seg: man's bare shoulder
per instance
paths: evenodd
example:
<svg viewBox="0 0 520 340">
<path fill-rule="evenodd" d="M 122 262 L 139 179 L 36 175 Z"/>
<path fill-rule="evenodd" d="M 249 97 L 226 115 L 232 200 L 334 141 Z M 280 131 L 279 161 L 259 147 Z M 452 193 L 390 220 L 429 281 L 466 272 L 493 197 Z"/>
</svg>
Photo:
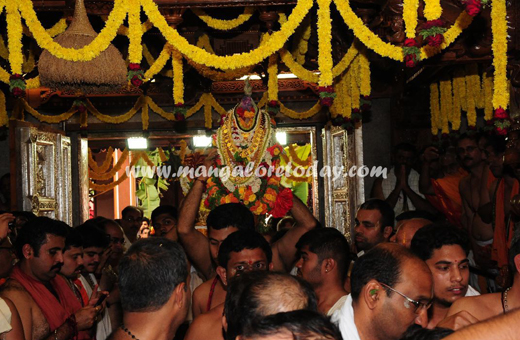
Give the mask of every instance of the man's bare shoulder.
<svg viewBox="0 0 520 340">
<path fill-rule="evenodd" d="M 24 300 L 28 302 L 32 302 L 34 301 L 30 294 L 27 291 L 18 281 L 13 279 L 9 279 L 2 287 L 0 291 L 0 296 L 3 296 L 13 300 L 13 298 L 16 300 Z"/>
<path fill-rule="evenodd" d="M 194 291 L 193 294 L 193 298 L 196 299 L 203 298 L 207 300 L 212 284 L 213 284 L 214 278 L 212 278 L 208 280 L 199 285 Z"/>
<path fill-rule="evenodd" d="M 190 326 L 190 327 L 185 337 L 185 340 L 203 340 L 207 339 L 218 340 L 223 339 L 222 328 L 222 317 L 224 306 L 224 304 L 220 304 L 208 312 L 197 316 Z"/>
<path fill-rule="evenodd" d="M 458 300 L 453 303 L 448 312 L 448 316 L 455 314 L 461 311 L 468 311 L 478 319 L 482 321 L 489 318 L 499 314 L 502 312 L 501 297 L 501 293 L 492 293 L 488 294 L 484 294 L 479 296 L 465 297 Z"/>
</svg>

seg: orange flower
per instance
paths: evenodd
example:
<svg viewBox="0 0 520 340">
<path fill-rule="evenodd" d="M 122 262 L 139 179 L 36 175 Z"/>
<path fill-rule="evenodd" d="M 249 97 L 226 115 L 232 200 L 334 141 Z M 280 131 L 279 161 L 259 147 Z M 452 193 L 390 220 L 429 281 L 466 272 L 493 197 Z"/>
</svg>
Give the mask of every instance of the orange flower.
<svg viewBox="0 0 520 340">
<path fill-rule="evenodd" d="M 268 184 L 269 185 L 273 185 L 278 186 L 280 182 L 281 178 L 279 177 L 274 176 L 270 178 L 269 177 Z"/>
</svg>

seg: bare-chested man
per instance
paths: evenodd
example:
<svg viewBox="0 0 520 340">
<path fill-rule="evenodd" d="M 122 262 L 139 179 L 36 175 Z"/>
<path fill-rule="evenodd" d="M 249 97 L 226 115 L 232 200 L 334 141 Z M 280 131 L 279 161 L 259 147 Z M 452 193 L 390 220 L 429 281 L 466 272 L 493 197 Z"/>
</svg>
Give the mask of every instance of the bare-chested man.
<svg viewBox="0 0 520 340">
<path fill-rule="evenodd" d="M 218 207 L 211 212 L 207 219 L 208 233 L 207 238 L 195 229 L 195 222 L 203 193 L 206 187 L 206 178 L 200 177 L 194 183 L 179 210 L 183 214 L 179 214 L 178 227 L 178 235 L 192 265 L 208 280 L 196 289 L 193 295 L 193 313 L 194 317 L 224 302 L 225 298 L 225 289 L 215 272 L 215 266 L 219 247 L 228 235 L 240 229 L 254 229 L 254 215 L 244 206 L 237 203 L 224 204 Z M 273 256 L 273 264 L 274 270 L 283 271 L 290 271 L 297 259 L 295 244 L 303 234 L 317 225 L 317 221 L 309 210 L 295 195 L 291 211 L 296 223 L 282 238 L 271 245 Z M 217 153 L 210 153 L 205 163 L 206 168 L 210 167 Z"/>
<path fill-rule="evenodd" d="M 513 285 L 502 293 L 497 293 L 485 294 L 480 296 L 468 297 L 463 298 L 453 303 L 448 313 L 449 316 L 461 311 L 468 311 L 480 321 L 486 320 L 495 316 L 505 314 L 520 307 L 520 234 L 517 229 L 513 242 L 509 251 L 510 265 L 511 272 L 514 272 L 514 278 Z"/>
<path fill-rule="evenodd" d="M 238 276 L 246 272 L 253 271 L 266 271 L 272 269 L 272 252 L 270 246 L 263 236 L 256 232 L 251 230 L 240 230 L 229 235 L 220 247 L 218 256 L 219 264 L 217 268 L 217 272 L 222 282 L 227 286 L 229 281 Z M 211 310 L 207 313 L 200 315 L 193 321 L 185 337 L 186 340 L 206 340 L 204 339 L 221 340 L 225 339 L 222 333 L 222 316 L 224 308 L 224 302 Z"/>
<path fill-rule="evenodd" d="M 1 295 L 13 301 L 20 314 L 26 339 L 40 340 L 44 339 L 53 340 L 71 339 L 77 331 L 80 331 L 78 336 L 82 339 L 89 339 L 89 332 L 80 332 L 88 330 L 93 326 L 95 319 L 102 310 L 102 306 L 94 307 L 97 300 L 97 295 L 90 300 L 88 306 L 82 307 L 72 291 L 62 277 L 57 275 L 63 264 L 63 251 L 68 230 L 68 226 L 62 222 L 44 217 L 38 217 L 22 227 L 15 243 L 15 248 L 20 261 L 15 267 L 8 281 L 2 290 Z"/>
<path fill-rule="evenodd" d="M 489 187 L 490 181 L 494 179 L 492 174 L 489 173 L 489 169 L 483 159 L 482 151 L 479 147 L 477 136 L 464 134 L 459 137 L 457 148 L 457 153 L 462 165 L 470 174 L 460 181 L 459 189 L 462 200 L 462 224 L 466 229 L 470 235 L 477 265 L 485 266 L 489 260 L 491 253 L 491 245 L 493 241 L 493 230 L 491 224 L 483 222 L 477 212 L 480 207 L 489 201 L 489 197 L 486 198 L 482 189 L 482 185 Z"/>
</svg>

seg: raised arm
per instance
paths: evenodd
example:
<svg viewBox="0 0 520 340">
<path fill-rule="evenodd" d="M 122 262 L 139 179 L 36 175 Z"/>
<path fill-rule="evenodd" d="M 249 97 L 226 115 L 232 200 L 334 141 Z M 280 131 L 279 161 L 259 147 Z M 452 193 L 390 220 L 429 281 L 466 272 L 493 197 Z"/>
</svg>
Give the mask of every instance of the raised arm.
<svg viewBox="0 0 520 340">
<path fill-rule="evenodd" d="M 430 163 L 434 160 L 439 158 L 438 150 L 432 146 L 427 148 L 426 148 L 422 156 L 422 164 L 420 177 L 419 184 L 419 191 L 424 195 L 435 195 L 435 192 L 431 183 L 430 172 Z"/>
<path fill-rule="evenodd" d="M 518 339 L 518 320 L 520 317 L 520 310 L 516 309 L 504 315 L 500 315 L 480 323 L 475 324 L 462 329 L 443 339 L 447 340 L 483 340 L 494 339 L 509 340 Z"/>
<path fill-rule="evenodd" d="M 210 278 L 214 275 L 215 271 L 212 264 L 209 248 L 209 241 L 204 235 L 195 229 L 195 222 L 199 209 L 202 196 L 206 188 L 206 184 L 207 176 L 202 176 L 196 179 L 192 187 L 185 198 L 179 210 L 178 227 L 177 225 L 179 239 L 190 261 L 200 273 L 204 276 L 206 280 Z M 217 155 L 216 150 L 213 150 L 207 157 L 204 163 L 207 169 L 212 166 Z"/>
<path fill-rule="evenodd" d="M 293 195 L 293 207 L 291 208 L 291 212 L 296 222 L 294 227 L 290 229 L 283 237 L 272 245 L 273 255 L 273 270 L 278 271 L 284 271 L 289 272 L 297 259 L 297 250 L 295 246 L 301 236 L 310 230 L 316 227 L 317 221 L 304 203 L 300 199 Z"/>
</svg>

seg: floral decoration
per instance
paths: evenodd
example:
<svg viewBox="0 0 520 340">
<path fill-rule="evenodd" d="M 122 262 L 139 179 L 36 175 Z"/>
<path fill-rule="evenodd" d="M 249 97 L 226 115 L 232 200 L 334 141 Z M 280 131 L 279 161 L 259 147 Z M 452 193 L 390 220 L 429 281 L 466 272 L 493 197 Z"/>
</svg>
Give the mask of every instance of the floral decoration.
<svg viewBox="0 0 520 340">
<path fill-rule="evenodd" d="M 320 103 L 323 106 L 327 107 L 331 107 L 333 103 L 336 96 L 336 94 L 332 86 L 322 86 L 317 90 L 319 91 Z"/>
<path fill-rule="evenodd" d="M 418 42 L 413 38 L 407 38 L 404 43 L 403 49 L 404 59 L 407 68 L 408 67 L 415 67 L 416 65 L 420 60 L 420 46 Z"/>
<path fill-rule="evenodd" d="M 14 74 L 9 78 L 10 82 L 9 85 L 9 89 L 12 95 L 16 98 L 20 98 L 25 96 L 26 84 L 24 79 L 22 75 L 20 74 Z"/>
<path fill-rule="evenodd" d="M 443 21 L 439 19 L 435 20 L 428 21 L 423 25 L 423 29 L 419 33 L 428 45 L 434 47 L 440 46 L 444 41 L 444 33 L 448 30 L 444 26 Z"/>
<path fill-rule="evenodd" d="M 133 63 L 129 63 L 128 68 L 127 79 L 129 83 L 130 84 L 135 87 L 139 87 L 143 84 L 144 80 L 145 79 L 143 70 L 141 68 L 140 64 Z"/>
</svg>

